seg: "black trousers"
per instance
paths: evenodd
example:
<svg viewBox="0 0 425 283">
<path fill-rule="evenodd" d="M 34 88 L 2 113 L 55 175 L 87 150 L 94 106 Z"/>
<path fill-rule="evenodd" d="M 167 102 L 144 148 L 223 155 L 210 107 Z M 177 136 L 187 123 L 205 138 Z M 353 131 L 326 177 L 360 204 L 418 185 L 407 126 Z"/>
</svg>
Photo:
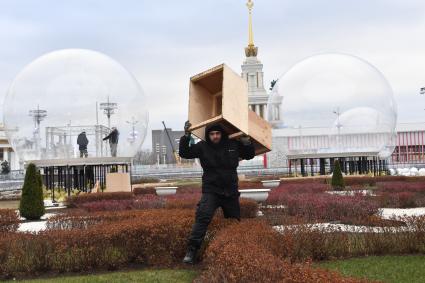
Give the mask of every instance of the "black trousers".
<svg viewBox="0 0 425 283">
<path fill-rule="evenodd" d="M 239 195 L 228 197 L 212 193 L 203 193 L 200 201 L 198 205 L 195 218 L 195 222 L 192 228 L 192 231 L 188 241 L 188 246 L 199 250 L 203 241 L 209 225 L 213 217 L 216 210 L 221 206 L 225 218 L 234 218 L 240 220 L 240 210 Z"/>
</svg>

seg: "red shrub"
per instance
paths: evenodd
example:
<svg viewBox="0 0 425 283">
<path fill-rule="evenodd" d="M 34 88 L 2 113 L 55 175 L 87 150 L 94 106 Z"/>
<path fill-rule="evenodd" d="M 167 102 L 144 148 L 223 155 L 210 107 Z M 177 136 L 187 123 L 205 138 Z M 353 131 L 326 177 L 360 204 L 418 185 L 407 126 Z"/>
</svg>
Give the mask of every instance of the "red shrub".
<svg viewBox="0 0 425 283">
<path fill-rule="evenodd" d="M 240 223 L 231 225 L 218 232 L 215 238 L 206 250 L 205 261 L 207 265 L 207 270 L 194 282 L 307 282 L 360 282 L 353 279 L 346 279 L 335 273 L 311 268 L 306 265 L 296 265 L 285 262 L 282 258 L 284 250 L 282 248 L 280 235 L 265 223 L 253 220 L 247 220 Z"/>
<path fill-rule="evenodd" d="M 306 178 L 302 177 L 296 177 L 292 178 L 285 178 L 280 182 L 283 184 L 325 184 L 328 178 L 326 177 L 310 177 Z"/>
<path fill-rule="evenodd" d="M 403 181 L 391 182 L 378 182 L 376 191 L 381 207 L 408 208 L 422 206 L 425 204 L 425 182 L 411 182 Z"/>
<path fill-rule="evenodd" d="M 399 182 L 379 182 L 375 185 L 377 185 L 377 191 L 382 192 L 411 192 L 418 193 L 420 192 L 425 193 L 425 182 L 403 182 L 397 181 Z"/>
<path fill-rule="evenodd" d="M 354 227 L 346 232 L 342 232 L 340 228 L 335 226 L 315 226 L 311 224 L 302 224 L 286 226 L 281 227 L 282 243 L 284 250 L 284 256 L 293 261 L 304 261 L 308 259 L 319 260 L 323 260 L 361 256 L 391 254 L 402 254 L 421 253 L 425 252 L 425 217 L 408 217 L 401 219 L 407 226 L 397 227 L 386 227 L 377 223 L 381 228 L 365 227 L 360 230 Z M 405 227 L 409 227 L 408 231 Z"/>
<path fill-rule="evenodd" d="M 286 197 L 290 194 L 304 194 L 308 193 L 311 194 L 315 194 L 322 193 L 329 190 L 329 185 L 325 184 L 316 183 L 308 184 L 304 184 L 282 184 L 278 187 L 272 190 L 269 194 L 267 201 L 268 204 L 282 204 Z"/>
<path fill-rule="evenodd" d="M 149 187 L 145 188 L 141 187 L 135 187 L 133 190 L 134 195 L 139 195 L 152 194 L 156 194 L 156 192 L 155 188 Z"/>
<path fill-rule="evenodd" d="M 329 221 L 353 219 L 359 219 L 373 215 L 378 213 L 379 206 L 374 202 L 361 195 L 349 196 L 341 196 L 326 194 L 300 194 L 298 195 L 291 195 L 286 198 L 285 204 L 287 207 L 288 214 L 292 216 L 300 216 L 309 220 L 320 220 Z"/>
<path fill-rule="evenodd" d="M 241 218 L 253 218 L 257 217 L 259 209 L 258 203 L 252 200 L 240 198 L 240 206 Z"/>
<path fill-rule="evenodd" d="M 176 193 L 179 194 L 197 194 L 201 193 L 202 189 L 201 190 L 201 185 L 197 186 L 188 186 L 180 187 L 178 188 Z"/>
<path fill-rule="evenodd" d="M 134 200 L 133 204 L 133 208 L 136 209 L 147 209 L 160 208 L 164 208 L 165 206 L 165 199 L 156 195 L 151 194 L 147 194 L 145 195 L 140 195 Z"/>
<path fill-rule="evenodd" d="M 148 266 L 171 266 L 180 262 L 186 249 L 186 243 L 193 221 L 193 212 L 189 210 L 166 210 L 157 209 L 153 210 L 134 211 L 118 213 L 121 217 L 111 221 L 113 213 L 108 213 L 109 220 L 104 222 L 100 225 L 89 226 L 85 229 L 59 230 L 47 230 L 36 235 L 21 233 L 8 234 L 4 237 L 0 237 L 0 275 L 4 277 L 22 274 L 33 274 L 41 271 L 66 272 L 73 271 L 78 272 L 99 269 L 115 269 L 125 264 L 138 263 Z M 209 230 L 213 230 L 220 226 L 220 220 L 215 218 Z"/>
<path fill-rule="evenodd" d="M 130 199 L 127 199 L 123 200 L 102 200 L 90 202 L 82 203 L 78 205 L 78 208 L 80 208 L 84 209 L 89 212 L 100 211 L 114 211 L 129 210 L 133 208 L 133 206 L 134 200 Z"/>
<path fill-rule="evenodd" d="M 131 192 L 106 192 L 104 193 L 83 193 L 76 196 L 72 196 L 69 198 L 67 198 L 67 203 L 69 207 L 76 207 L 80 204 L 90 202 L 105 200 L 124 200 L 133 199 L 135 195 Z"/>
<path fill-rule="evenodd" d="M 15 210 L 11 209 L 0 209 L 0 233 L 5 232 L 16 232 L 19 227 L 20 220 L 18 214 Z"/>
</svg>

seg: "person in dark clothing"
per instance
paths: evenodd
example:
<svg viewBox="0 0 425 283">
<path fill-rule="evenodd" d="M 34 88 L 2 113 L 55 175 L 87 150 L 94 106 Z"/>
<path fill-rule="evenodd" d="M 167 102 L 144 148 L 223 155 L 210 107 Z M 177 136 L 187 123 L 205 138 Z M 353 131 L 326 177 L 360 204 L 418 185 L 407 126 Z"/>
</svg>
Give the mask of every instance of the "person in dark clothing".
<svg viewBox="0 0 425 283">
<path fill-rule="evenodd" d="M 191 234 L 188 240 L 188 246 L 186 255 L 182 262 L 192 264 L 196 262 L 197 253 L 204 239 L 208 226 L 212 219 L 217 208 L 221 207 L 226 218 L 233 218 L 240 219 L 240 212 L 237 169 L 240 159 L 252 159 L 255 155 L 255 151 L 248 136 L 244 136 L 238 141 L 229 139 L 227 134 L 221 126 L 216 124 L 206 128 L 205 135 L 205 141 L 201 141 L 195 144 L 190 145 L 191 134 L 190 129 L 191 125 L 188 120 L 185 124 L 185 135 L 181 137 L 179 147 L 179 153 L 180 157 L 187 159 L 199 158 L 203 169 L 202 182 L 202 196 L 197 208 L 195 219 Z"/>
<path fill-rule="evenodd" d="M 86 159 L 88 157 L 88 153 L 87 148 L 89 142 L 87 138 L 86 133 L 85 131 L 84 131 L 80 133 L 77 138 L 77 143 L 79 147 L 80 154 L 80 158 L 83 158 L 83 155 Z"/>
<path fill-rule="evenodd" d="M 112 131 L 104 138 L 103 137 L 104 142 L 105 140 L 109 140 L 109 143 L 112 157 L 116 157 L 117 155 L 117 149 L 119 137 L 119 133 L 116 127 L 112 127 Z"/>
</svg>

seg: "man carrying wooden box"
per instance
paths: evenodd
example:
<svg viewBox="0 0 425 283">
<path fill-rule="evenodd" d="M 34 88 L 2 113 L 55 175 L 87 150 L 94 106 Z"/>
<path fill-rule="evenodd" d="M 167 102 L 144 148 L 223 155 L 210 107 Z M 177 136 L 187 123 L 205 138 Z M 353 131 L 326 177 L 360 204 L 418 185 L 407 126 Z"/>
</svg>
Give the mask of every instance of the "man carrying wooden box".
<svg viewBox="0 0 425 283">
<path fill-rule="evenodd" d="M 205 131 L 205 140 L 201 141 L 196 144 L 190 145 L 191 134 L 190 129 L 191 125 L 188 120 L 185 125 L 185 135 L 181 137 L 179 147 L 179 155 L 183 158 L 188 159 L 199 158 L 203 169 L 202 184 L 202 196 L 197 209 L 195 219 L 195 223 L 192 228 L 192 232 L 189 238 L 187 252 L 183 262 L 192 264 L 196 262 L 196 256 L 205 236 L 208 226 L 212 219 L 217 208 L 221 207 L 225 218 L 231 218 L 240 219 L 240 207 L 239 200 L 237 167 L 240 159 L 252 159 L 255 155 L 255 150 L 248 136 L 241 137 L 239 141 L 229 139 L 227 134 L 219 124 L 215 124 L 207 127 Z"/>
<path fill-rule="evenodd" d="M 190 78 L 189 97 L 189 120 L 185 125 L 185 135 L 181 138 L 179 151 L 180 157 L 188 159 L 199 158 L 203 169 L 202 186 L 202 196 L 195 217 L 195 221 L 189 241 L 187 253 L 183 261 L 187 263 L 195 263 L 197 252 L 202 242 L 210 222 L 217 208 L 222 207 L 225 217 L 240 219 L 240 214 L 237 169 L 240 159 L 251 159 L 256 155 L 263 154 L 271 150 L 271 128 L 269 124 L 253 112 L 248 109 L 248 89 L 247 82 L 225 64 L 221 64 L 194 76 Z M 189 145 L 190 138 L 192 133 L 203 141 L 193 145 Z"/>
</svg>

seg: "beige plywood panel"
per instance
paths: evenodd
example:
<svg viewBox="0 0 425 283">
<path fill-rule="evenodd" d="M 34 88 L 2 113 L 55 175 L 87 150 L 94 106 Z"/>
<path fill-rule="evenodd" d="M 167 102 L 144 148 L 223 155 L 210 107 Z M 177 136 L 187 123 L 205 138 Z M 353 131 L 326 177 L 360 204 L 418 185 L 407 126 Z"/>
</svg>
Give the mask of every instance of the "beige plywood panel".
<svg viewBox="0 0 425 283">
<path fill-rule="evenodd" d="M 271 127 L 269 123 L 260 117 L 254 112 L 248 109 L 249 125 L 249 134 L 255 147 L 256 155 L 262 154 L 271 150 L 272 146 L 272 136 Z"/>
<path fill-rule="evenodd" d="M 130 174 L 128 173 L 108 173 L 106 176 L 106 192 L 121 192 L 125 191 L 126 192 L 130 192 L 131 190 Z"/>
<path fill-rule="evenodd" d="M 223 88 L 222 92 L 223 98 L 222 106 L 223 108 L 222 113 L 224 119 L 235 126 L 241 131 L 247 134 L 248 132 L 248 89 L 247 82 L 240 77 L 240 75 L 231 70 L 231 69 L 224 64 L 223 74 Z"/>
</svg>

